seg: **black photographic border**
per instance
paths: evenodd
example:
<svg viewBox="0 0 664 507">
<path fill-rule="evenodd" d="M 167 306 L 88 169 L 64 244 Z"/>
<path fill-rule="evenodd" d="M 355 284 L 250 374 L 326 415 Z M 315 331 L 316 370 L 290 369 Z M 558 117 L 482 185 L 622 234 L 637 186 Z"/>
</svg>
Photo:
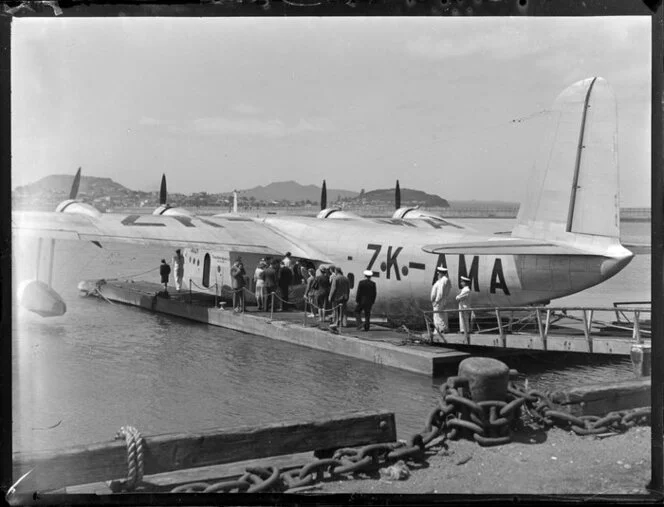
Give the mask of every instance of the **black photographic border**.
<svg viewBox="0 0 664 507">
<path fill-rule="evenodd" d="M 664 101 L 662 94 L 664 11 L 661 0 L 487 0 L 472 12 L 456 9 L 456 0 L 206 0 L 157 3 L 153 1 L 129 0 L 125 3 L 70 0 L 57 2 L 12 1 L 0 3 L 0 249 L 0 490 L 4 496 L 17 477 L 12 479 L 12 313 L 11 226 L 11 99 L 10 71 L 11 25 L 13 17 L 57 17 L 180 16 L 184 17 L 283 16 L 441 16 L 462 15 L 485 16 L 650 16 L 652 21 L 651 114 L 651 229 L 652 259 L 651 274 L 652 336 L 664 338 L 664 169 L 662 162 L 662 112 Z M 7 500 L 14 505 L 100 505 L 210 505 L 231 503 L 235 505 L 294 504 L 338 505 L 343 504 L 398 504 L 411 505 L 447 503 L 471 504 L 488 502 L 509 503 L 588 502 L 588 495 L 286 495 L 267 494 L 247 495 L 190 494 L 182 495 L 144 493 L 101 496 L 41 494 L 37 492 L 29 495 L 15 494 Z M 592 500 L 604 503 L 608 501 L 643 503 L 661 502 L 664 497 L 664 368 L 653 367 L 651 381 L 651 448 L 652 470 L 650 496 L 598 495 Z M 652 339 L 652 365 L 664 364 L 664 340 Z"/>
</svg>

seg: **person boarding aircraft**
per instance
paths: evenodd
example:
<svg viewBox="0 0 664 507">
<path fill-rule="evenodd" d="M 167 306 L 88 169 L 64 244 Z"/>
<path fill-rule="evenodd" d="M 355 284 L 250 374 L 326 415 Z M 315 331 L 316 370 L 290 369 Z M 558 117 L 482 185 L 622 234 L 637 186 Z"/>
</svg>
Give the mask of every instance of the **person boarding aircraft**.
<svg viewBox="0 0 664 507">
<path fill-rule="evenodd" d="M 324 208 L 317 217 L 283 217 L 251 218 L 234 213 L 203 218 L 172 208 L 159 215 L 103 214 L 88 205 L 72 199 L 58 206 L 57 212 L 13 212 L 14 231 L 22 236 L 102 242 L 116 241 L 143 244 L 177 246 L 185 244 L 185 276 L 206 288 L 215 284 L 211 277 L 230 280 L 230 259 L 240 256 L 253 266 L 263 257 L 278 258 L 288 251 L 295 258 L 308 260 L 316 267 L 324 264 L 341 266 L 348 275 L 354 292 L 354 280 L 369 270 L 380 286 L 380 295 L 373 309 L 374 314 L 421 316 L 420 309 L 430 306 L 430 290 L 438 265 L 445 268 L 456 292 L 462 277 L 467 278 L 474 307 L 515 306 L 546 303 L 596 285 L 616 274 L 634 257 L 619 241 L 619 212 L 616 105 L 613 92 L 605 80 L 597 76 L 574 83 L 560 94 L 549 113 L 550 130 L 532 173 L 531 184 L 510 236 L 485 235 L 420 210 L 400 207 L 391 219 L 364 218 L 341 210 Z M 54 290 L 34 280 L 29 291 L 25 291 L 20 303 L 43 315 L 47 314 L 38 301 L 52 302 Z M 54 315 L 64 311 L 64 305 L 58 305 Z"/>
</svg>

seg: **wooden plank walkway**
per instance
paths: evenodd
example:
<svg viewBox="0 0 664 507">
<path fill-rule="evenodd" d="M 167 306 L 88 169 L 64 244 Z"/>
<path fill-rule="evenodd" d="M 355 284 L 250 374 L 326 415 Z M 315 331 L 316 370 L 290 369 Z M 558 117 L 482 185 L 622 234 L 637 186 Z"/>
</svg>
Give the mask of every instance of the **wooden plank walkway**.
<svg viewBox="0 0 664 507">
<path fill-rule="evenodd" d="M 338 333 L 331 332 L 325 323 L 321 328 L 318 322 L 311 318 L 305 319 L 304 311 L 292 311 L 276 312 L 271 316 L 269 312 L 257 312 L 254 306 L 242 313 L 216 307 L 214 294 L 179 292 L 170 291 L 171 299 L 155 296 L 162 287 L 154 282 L 110 281 L 100 287 L 100 293 L 110 301 L 123 303 L 154 311 L 243 332 L 368 361 L 378 364 L 433 376 L 445 366 L 454 366 L 470 354 L 442 346 L 432 346 L 424 336 L 414 336 L 373 323 L 369 332 L 358 331 L 355 326 L 340 328 Z M 414 338 L 421 338 L 422 342 L 416 344 Z"/>
</svg>

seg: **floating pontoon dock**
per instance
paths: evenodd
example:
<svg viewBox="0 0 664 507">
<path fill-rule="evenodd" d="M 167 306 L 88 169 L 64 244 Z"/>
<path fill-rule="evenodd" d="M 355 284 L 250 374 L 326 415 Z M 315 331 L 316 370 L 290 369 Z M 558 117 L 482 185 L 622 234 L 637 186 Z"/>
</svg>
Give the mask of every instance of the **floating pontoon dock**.
<svg viewBox="0 0 664 507">
<path fill-rule="evenodd" d="M 372 323 L 370 332 L 357 331 L 354 326 L 341 328 L 338 334 L 326 329 L 319 329 L 316 319 L 306 317 L 303 311 L 269 312 L 257 312 L 254 307 L 248 307 L 244 313 L 238 313 L 230 309 L 222 309 L 217 306 L 215 295 L 198 292 L 170 292 L 170 299 L 157 296 L 162 287 L 154 283 L 133 281 L 110 281 L 102 283 L 90 281 L 84 283 L 93 288 L 96 284 L 99 295 L 111 301 L 139 307 L 148 310 L 291 343 L 422 374 L 433 375 L 445 365 L 453 367 L 470 354 L 441 346 L 431 346 L 426 336 L 412 335 Z M 422 339 L 425 343 L 415 343 Z"/>
</svg>

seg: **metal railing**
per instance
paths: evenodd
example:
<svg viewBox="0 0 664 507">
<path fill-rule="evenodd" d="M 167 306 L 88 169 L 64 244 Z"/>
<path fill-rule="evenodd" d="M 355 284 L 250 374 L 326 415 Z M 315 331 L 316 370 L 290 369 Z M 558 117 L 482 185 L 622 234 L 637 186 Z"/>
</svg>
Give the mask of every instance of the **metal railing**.
<svg viewBox="0 0 664 507">
<path fill-rule="evenodd" d="M 644 335 L 650 336 L 651 331 L 643 328 L 640 318 L 641 314 L 651 314 L 651 308 L 635 307 L 621 307 L 620 305 L 629 302 L 619 302 L 610 307 L 558 307 L 536 306 L 510 307 L 479 307 L 463 309 L 446 309 L 438 311 L 423 311 L 429 337 L 433 343 L 434 330 L 431 329 L 431 317 L 435 314 L 459 314 L 464 311 L 471 314 L 469 329 L 465 333 L 466 344 L 470 345 L 470 337 L 474 325 L 479 333 L 498 333 L 503 347 L 506 346 L 507 333 L 517 333 L 530 324 L 534 323 L 538 335 L 546 348 L 546 341 L 552 330 L 552 325 L 565 319 L 582 324 L 582 331 L 589 345 L 589 350 L 592 350 L 593 327 L 601 327 L 602 330 L 631 331 L 631 338 L 638 344 L 643 344 Z M 495 317 L 496 326 L 483 329 L 479 327 L 477 315 L 485 315 L 492 313 Z M 607 322 L 593 318 L 599 312 L 614 313 L 617 317 L 617 322 Z M 648 304 L 648 302 L 632 302 L 632 304 Z M 580 316 L 571 315 L 571 312 L 580 312 Z M 625 322 L 619 318 L 619 314 L 625 317 Z M 522 314 L 527 314 L 515 317 L 515 313 Z M 520 330 L 514 330 L 521 324 Z M 630 321 L 628 314 L 633 316 Z M 502 320 L 508 320 L 505 325 Z"/>
</svg>

